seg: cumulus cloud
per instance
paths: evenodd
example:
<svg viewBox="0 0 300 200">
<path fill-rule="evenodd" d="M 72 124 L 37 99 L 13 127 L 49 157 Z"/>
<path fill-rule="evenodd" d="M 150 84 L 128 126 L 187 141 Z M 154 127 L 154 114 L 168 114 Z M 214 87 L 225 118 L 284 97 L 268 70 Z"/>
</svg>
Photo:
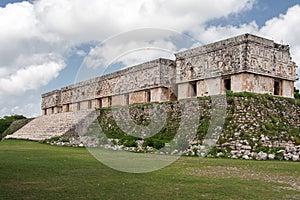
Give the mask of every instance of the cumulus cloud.
<svg viewBox="0 0 300 200">
<path fill-rule="evenodd" d="M 37 18 L 34 5 L 25 1 L 24 2 L 12 4 L 8 4 L 5 8 L 0 8 L 0 79 L 0 98 L 8 98 L 9 95 L 22 95 L 25 91 L 36 89 L 48 83 L 59 74 L 59 72 L 65 65 L 62 60 L 60 55 L 63 51 L 64 48 L 58 47 L 57 43 L 51 42 L 51 38 L 46 37 L 47 33 L 42 32 L 39 19 Z"/>
<path fill-rule="evenodd" d="M 65 65 L 63 61 L 62 61 L 58 63 L 54 62 L 45 63 L 40 65 L 35 65 L 27 66 L 16 71 L 16 72 L 9 76 L 0 78 L 0 95 L 4 95 L 21 94 L 28 90 L 35 89 L 37 89 L 39 86 L 46 85 L 49 81 L 58 76 L 59 72 Z"/>
<path fill-rule="evenodd" d="M 247 33 L 257 33 L 259 29 L 259 28 L 255 21 L 250 22 L 252 23 L 246 24 L 242 24 L 238 26 L 234 26 L 230 25 L 226 26 L 211 26 L 205 29 L 198 30 L 196 35 L 194 32 L 194 36 L 199 40 L 207 44 L 213 42 L 231 37 L 242 34 Z"/>
<path fill-rule="evenodd" d="M 174 32 L 181 34 L 186 33 L 202 43 L 208 43 L 247 32 L 256 34 L 289 44 L 290 44 L 293 58 L 300 66 L 300 33 L 299 22 L 300 5 L 291 8 L 284 14 L 270 20 L 262 27 L 258 27 L 255 21 L 237 26 L 205 26 L 208 21 L 222 17 L 226 17 L 234 13 L 239 13 L 251 9 L 256 0 L 175 0 L 171 1 L 163 0 L 103 0 L 99 1 L 95 0 L 88 1 L 80 0 L 37 0 L 32 3 L 25 2 L 9 4 L 4 8 L 0 8 L 0 107 L 7 112 L 15 107 L 14 112 L 22 109 L 17 102 L 9 108 L 4 108 L 3 99 L 7 99 L 15 95 L 23 94 L 46 85 L 58 75 L 64 67 L 69 55 L 73 53 L 80 57 L 85 57 L 84 61 L 82 66 L 93 68 L 104 66 L 119 61 L 128 66 L 159 57 L 170 57 L 170 52 L 199 45 L 198 41 L 189 42 L 189 45 L 184 45 L 174 38 Z M 145 31 L 140 35 L 138 30 L 128 34 L 123 33 L 142 28 L 162 29 L 171 31 Z M 85 44 L 95 40 L 95 45 L 89 50 L 77 50 L 77 47 Z"/>
<path fill-rule="evenodd" d="M 254 0 L 213 0 L 205 1 L 189 0 L 185 1 L 149 0 L 118 0 L 112 1 L 108 0 L 98 1 L 70 0 L 38 0 L 31 3 L 27 1 L 19 3 L 9 4 L 5 7 L 0 9 L 0 76 L 3 83 L 10 83 L 17 80 L 19 86 L 14 89 L 15 93 L 19 94 L 23 83 L 23 92 L 27 90 L 34 89 L 46 84 L 55 76 L 50 74 L 49 78 L 45 79 L 41 73 L 36 73 L 35 76 L 41 76 L 35 80 L 43 80 L 42 82 L 36 81 L 32 81 L 26 72 L 41 71 L 43 67 L 49 67 L 49 61 L 42 62 L 38 61 L 32 62 L 32 58 L 37 55 L 49 54 L 54 53 L 63 56 L 67 55 L 75 47 L 90 41 L 103 41 L 112 36 L 125 31 L 147 27 L 151 27 L 175 30 L 181 32 L 188 31 L 193 27 L 201 26 L 208 20 L 251 8 Z M 136 41 L 126 45 L 133 48 L 146 45 L 144 40 L 138 40 L 148 34 L 144 34 L 136 37 Z M 103 47 L 108 53 L 100 51 L 105 61 L 110 60 L 117 54 L 110 49 Z M 58 61 L 53 61 L 57 64 L 52 63 L 54 71 L 51 74 L 57 74 L 62 68 Z M 117 42 L 112 46 L 118 51 L 129 49 L 122 42 L 119 46 Z M 149 55 L 148 59 L 156 57 L 153 53 L 138 55 L 141 59 L 147 55 Z M 127 58 L 123 61 L 127 64 L 135 63 L 134 58 Z M 90 58 L 93 52 L 98 53 L 99 47 L 90 51 Z M 169 42 L 164 44 L 172 49 L 175 49 Z M 77 52 L 77 55 L 84 56 L 83 52 Z M 156 40 L 156 35 L 153 34 L 151 39 Z M 6 92 L 3 87 L 1 89 L 2 93 Z M 162 43 L 162 41 L 156 41 L 156 43 Z M 152 46 L 150 42 L 147 46 Z"/>
<path fill-rule="evenodd" d="M 122 63 L 126 67 L 142 63 L 144 62 L 162 57 L 165 58 L 174 59 L 174 54 L 177 50 L 177 47 L 172 40 L 175 36 L 180 37 L 179 33 L 172 31 L 157 29 L 142 29 L 124 33 L 111 38 L 102 43 L 99 44 L 92 48 L 82 63 L 82 67 L 97 69 L 98 68 L 103 68 L 107 67 L 112 64 L 117 63 Z M 168 37 L 172 35 L 172 38 Z"/>
<path fill-rule="evenodd" d="M 202 31 L 198 30 L 197 34 L 194 34 L 199 40 L 205 43 L 208 43 L 233 36 L 245 33 L 251 33 L 259 35 L 267 38 L 272 39 L 279 43 L 289 44 L 291 49 L 291 56 L 298 66 L 300 66 L 300 25 L 300 5 L 295 5 L 287 10 L 286 14 L 281 14 L 277 17 L 275 17 L 267 21 L 262 27 L 258 27 L 255 20 L 248 24 L 244 24 L 237 26 L 227 25 L 229 26 L 211 26 L 205 29 L 206 30 L 202 29 Z M 296 84 L 297 87 L 300 88 L 300 83 L 299 80 Z M 298 74 L 300 74 L 300 70 L 298 68 Z"/>
<path fill-rule="evenodd" d="M 259 29 L 259 33 L 263 36 L 267 36 L 271 37 L 277 41 L 280 42 L 290 45 L 292 57 L 296 64 L 300 67 L 300 28 L 299 23 L 300 25 L 300 5 L 296 5 L 290 8 L 289 8 L 286 14 L 282 14 L 278 17 L 272 19 L 266 22 L 264 27 L 262 27 L 260 31 Z M 296 84 L 297 87 L 300 88 L 300 83 L 299 80 Z M 300 74 L 300 69 L 298 69 L 297 73 Z"/>
<path fill-rule="evenodd" d="M 141 28 L 149 27 L 169 29 L 180 31 L 188 30 L 192 27 L 200 25 L 209 20 L 220 17 L 227 16 L 232 13 L 236 13 L 251 8 L 255 0 L 211 0 L 207 1 L 189 0 L 184 1 L 178 0 L 171 1 L 163 0 L 113 0 L 91 1 L 87 2 L 83 0 L 40 0 L 35 3 L 35 13 L 41 24 L 44 31 L 63 38 L 82 42 L 92 40 L 102 40 L 124 31 Z"/>
</svg>

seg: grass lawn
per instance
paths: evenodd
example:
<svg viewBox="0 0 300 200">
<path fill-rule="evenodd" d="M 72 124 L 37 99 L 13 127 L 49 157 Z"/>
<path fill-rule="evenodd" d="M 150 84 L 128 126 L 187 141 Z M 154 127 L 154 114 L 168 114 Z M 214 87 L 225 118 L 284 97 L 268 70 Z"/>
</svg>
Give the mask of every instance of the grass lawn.
<svg viewBox="0 0 300 200">
<path fill-rule="evenodd" d="M 171 165 L 155 172 L 140 174 L 133 174 L 116 171 L 100 163 L 84 148 L 57 147 L 35 142 L 16 140 L 7 140 L 0 143 L 0 199 L 162 199 L 286 199 L 300 199 L 300 163 L 280 161 L 253 161 L 222 159 L 202 159 L 194 157 L 182 157 Z"/>
</svg>

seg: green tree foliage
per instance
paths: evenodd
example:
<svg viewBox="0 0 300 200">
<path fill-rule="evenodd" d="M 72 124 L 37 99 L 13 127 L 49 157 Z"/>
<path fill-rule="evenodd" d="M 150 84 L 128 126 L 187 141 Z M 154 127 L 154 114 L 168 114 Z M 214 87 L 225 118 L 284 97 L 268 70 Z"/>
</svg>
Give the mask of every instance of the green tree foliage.
<svg viewBox="0 0 300 200">
<path fill-rule="evenodd" d="M 300 94 L 299 89 L 296 89 L 296 87 L 294 87 L 294 96 L 296 99 L 300 99 Z"/>
<path fill-rule="evenodd" d="M 22 115 L 12 115 L 10 116 L 5 116 L 2 118 L 0 118 L 0 138 L 2 138 L 2 135 L 3 133 L 11 124 L 12 123 L 17 120 L 24 119 L 25 119 L 27 118 Z"/>
</svg>

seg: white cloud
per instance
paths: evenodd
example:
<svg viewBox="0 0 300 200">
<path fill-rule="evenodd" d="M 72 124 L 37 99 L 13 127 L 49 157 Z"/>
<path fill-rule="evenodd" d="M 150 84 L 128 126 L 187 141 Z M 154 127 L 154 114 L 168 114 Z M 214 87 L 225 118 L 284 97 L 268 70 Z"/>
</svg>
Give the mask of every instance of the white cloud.
<svg viewBox="0 0 300 200">
<path fill-rule="evenodd" d="M 300 25 L 300 5 L 296 5 L 290 8 L 289 8 L 286 14 L 282 14 L 278 17 L 272 19 L 266 22 L 265 26 L 261 28 L 262 29 L 258 32 L 262 35 L 271 37 L 279 42 L 282 42 L 290 45 L 292 57 L 296 64 L 300 67 L 300 28 L 299 23 Z M 297 87 L 300 88 L 300 83 L 299 80 L 296 84 Z M 300 74 L 300 70 L 298 67 L 297 73 Z"/>
<path fill-rule="evenodd" d="M 35 103 L 37 104 L 31 103 L 25 104 L 21 106 L 17 106 L 13 107 L 10 111 L 10 114 L 15 114 L 26 115 L 26 117 L 32 117 L 37 116 L 41 114 L 39 101 L 38 103 Z M 1 115 L 1 110 L 0 113 Z"/>
<path fill-rule="evenodd" d="M 201 41 L 207 44 L 208 43 L 214 42 L 219 40 L 229 38 L 238 35 L 246 33 L 255 33 L 257 32 L 259 28 L 255 21 L 250 22 L 252 23 L 246 24 L 242 24 L 237 27 L 238 26 L 227 25 L 229 26 L 211 26 L 206 29 L 198 30 L 197 34 L 194 33 L 195 37 Z"/>
<path fill-rule="evenodd" d="M 23 78 L 19 84 L 31 82 L 23 80 L 28 78 L 24 72 L 24 65 L 27 70 L 34 68 L 29 66 L 47 66 L 47 60 L 43 64 L 39 61 L 33 62 L 31 58 L 36 55 L 50 54 L 54 52 L 59 55 L 66 55 L 78 45 L 95 40 L 96 41 L 102 41 L 121 32 L 125 32 L 129 30 L 147 27 L 151 27 L 175 30 L 181 32 L 190 30 L 203 25 L 208 20 L 244 10 L 250 9 L 253 4 L 254 0 L 209 0 L 205 1 L 191 0 L 184 1 L 150 0 L 115 0 L 89 1 L 88 3 L 84 0 L 38 0 L 31 3 L 25 1 L 20 3 L 9 4 L 4 8 L 0 8 L 0 75 L 5 75 L 9 74 L 9 78 L 0 78 L 5 82 Z M 131 43 L 127 45 L 137 47 L 144 44 L 142 39 L 145 35 L 136 36 L 136 44 Z M 27 89 L 38 88 L 45 83 L 40 84 L 36 81 L 37 86 L 30 86 L 24 85 L 24 91 Z M 123 44 L 116 43 L 113 46 L 120 50 L 126 49 Z M 152 34 L 152 39 L 155 40 L 157 36 Z M 125 64 L 135 63 L 127 60 Z M 115 55 L 111 50 L 109 54 Z M 141 44 L 137 41 L 141 38 Z M 150 58 L 156 56 L 150 54 Z M 15 90 L 17 95 L 19 90 Z M 167 46 L 172 44 L 168 43 Z"/>
<path fill-rule="evenodd" d="M 87 55 L 85 51 L 81 50 L 77 50 L 79 51 L 76 51 L 76 55 L 81 56 L 79 57 L 83 57 Z"/>
<path fill-rule="evenodd" d="M 4 107 L 0 108 L 0 116 L 11 115 L 15 114 L 27 116 L 25 117 L 35 117 L 41 115 L 40 106 L 40 102 L 35 102 L 37 103 L 30 103 L 24 104 L 20 103 L 20 104 L 16 106 L 12 105 L 12 107 L 10 108 Z"/>
<path fill-rule="evenodd" d="M 286 14 L 281 14 L 277 17 L 271 19 L 267 21 L 263 27 L 259 28 L 255 21 L 248 24 L 244 24 L 239 26 L 211 26 L 206 29 L 198 30 L 197 34 L 193 33 L 197 38 L 205 43 L 211 42 L 230 37 L 236 35 L 246 33 L 251 33 L 259 35 L 267 38 L 272 39 L 279 43 L 281 42 L 290 45 L 291 51 L 291 56 L 298 66 L 300 66 L 300 25 L 300 5 L 295 5 L 287 10 Z M 300 88 L 300 83 L 299 80 L 296 84 L 297 87 Z M 296 71 L 300 74 L 300 68 Z"/>
<path fill-rule="evenodd" d="M 118 33 L 134 29 L 149 27 L 169 29 L 180 31 L 189 30 L 194 27 L 202 24 L 209 20 L 245 10 L 252 7 L 254 0 L 204 0 L 200 1 L 196 0 L 188 0 L 184 1 L 178 0 L 171 1 L 163 0 L 113 0 L 91 1 L 87 2 L 83 0 L 41 0 L 36 2 L 35 7 L 35 13 L 41 24 L 44 32 L 51 33 L 65 39 L 70 40 L 83 42 L 93 40 L 102 40 Z"/>
<path fill-rule="evenodd" d="M 0 63 L 0 67 L 4 66 L 9 65 L 13 62 L 15 57 L 25 50 L 24 46 L 25 47 L 24 43 L 30 39 L 38 35 L 37 31 L 36 26 L 37 21 L 34 16 L 33 7 L 30 3 L 26 2 L 15 4 L 10 4 L 4 8 L 0 8 L 0 57 L 1 55 Z"/>
<path fill-rule="evenodd" d="M 250 23 L 237 26 L 214 26 L 206 27 L 206 23 L 210 20 L 251 9 L 256 0 L 175 0 L 171 1 L 163 0 L 103 0 L 99 1 L 69 0 L 37 0 L 32 3 L 26 2 L 11 4 L 4 8 L 0 8 L 0 105 L 1 109 L 0 116 L 3 112 L 8 113 L 16 106 L 20 105 L 26 106 L 16 100 L 8 108 L 4 102 L 16 95 L 27 93 L 49 83 L 53 79 L 58 76 L 65 65 L 66 57 L 71 51 L 79 56 L 85 56 L 85 51 L 77 51 L 76 47 L 91 41 L 101 41 L 103 45 L 98 45 L 91 49 L 83 64 L 90 67 L 97 67 L 100 63 L 106 65 L 124 53 L 127 55 L 119 58 L 125 65 L 131 65 L 162 56 L 168 57 L 168 50 L 173 51 L 179 50 L 178 44 L 170 39 L 175 31 L 163 32 L 151 32 L 140 34 L 123 34 L 121 38 L 117 34 L 141 28 L 150 28 L 174 30 L 180 34 L 187 33 L 204 43 L 208 43 L 247 32 L 256 34 L 289 44 L 291 48 L 293 58 L 300 66 L 300 20 L 300 5 L 291 8 L 284 14 L 270 20 L 260 29 L 254 21 Z M 139 50 L 148 48 L 159 48 L 167 50 L 165 54 L 159 50 L 141 51 Z M 14 108 L 14 112 L 21 111 L 21 106 Z M 40 100 L 40 95 L 34 96 Z M 28 112 L 24 108 L 22 112 Z"/>
<path fill-rule="evenodd" d="M 28 90 L 36 89 L 40 86 L 46 85 L 49 81 L 58 76 L 59 72 L 65 65 L 63 61 L 57 62 L 59 63 L 54 62 L 44 63 L 40 65 L 33 65 L 27 66 L 16 71 L 16 72 L 9 76 L 0 78 L 0 94 L 1 96 L 6 95 L 21 94 Z"/>
<path fill-rule="evenodd" d="M 175 45 L 171 41 L 159 39 L 153 41 L 149 40 L 141 41 L 136 41 L 132 37 L 129 41 L 129 37 L 126 36 L 127 40 L 120 40 L 120 38 L 115 38 L 121 43 L 115 43 L 114 39 L 110 40 L 103 44 L 98 45 L 94 48 L 91 49 L 89 53 L 85 58 L 83 62 L 82 67 L 91 68 L 95 69 L 98 68 L 105 68 L 112 64 L 119 62 L 122 62 L 126 67 L 142 63 L 144 62 L 162 57 L 172 59 L 174 59 L 174 53 L 177 49 Z"/>
</svg>

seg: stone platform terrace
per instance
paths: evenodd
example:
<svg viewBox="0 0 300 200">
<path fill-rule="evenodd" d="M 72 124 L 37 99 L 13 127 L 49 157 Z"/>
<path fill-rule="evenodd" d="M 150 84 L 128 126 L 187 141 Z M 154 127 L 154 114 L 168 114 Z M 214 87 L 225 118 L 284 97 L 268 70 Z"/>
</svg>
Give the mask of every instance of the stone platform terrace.
<svg viewBox="0 0 300 200">
<path fill-rule="evenodd" d="M 60 113 L 55 114 L 51 115 L 43 115 L 38 117 L 27 124 L 19 130 L 12 134 L 5 137 L 6 139 L 10 138 L 17 139 L 25 139 L 39 141 L 65 135 L 70 135 L 79 134 L 83 133 L 87 131 L 88 127 L 96 118 L 98 114 L 96 110 L 88 110 L 86 111 L 79 111 L 75 113 L 74 112 Z"/>
</svg>

